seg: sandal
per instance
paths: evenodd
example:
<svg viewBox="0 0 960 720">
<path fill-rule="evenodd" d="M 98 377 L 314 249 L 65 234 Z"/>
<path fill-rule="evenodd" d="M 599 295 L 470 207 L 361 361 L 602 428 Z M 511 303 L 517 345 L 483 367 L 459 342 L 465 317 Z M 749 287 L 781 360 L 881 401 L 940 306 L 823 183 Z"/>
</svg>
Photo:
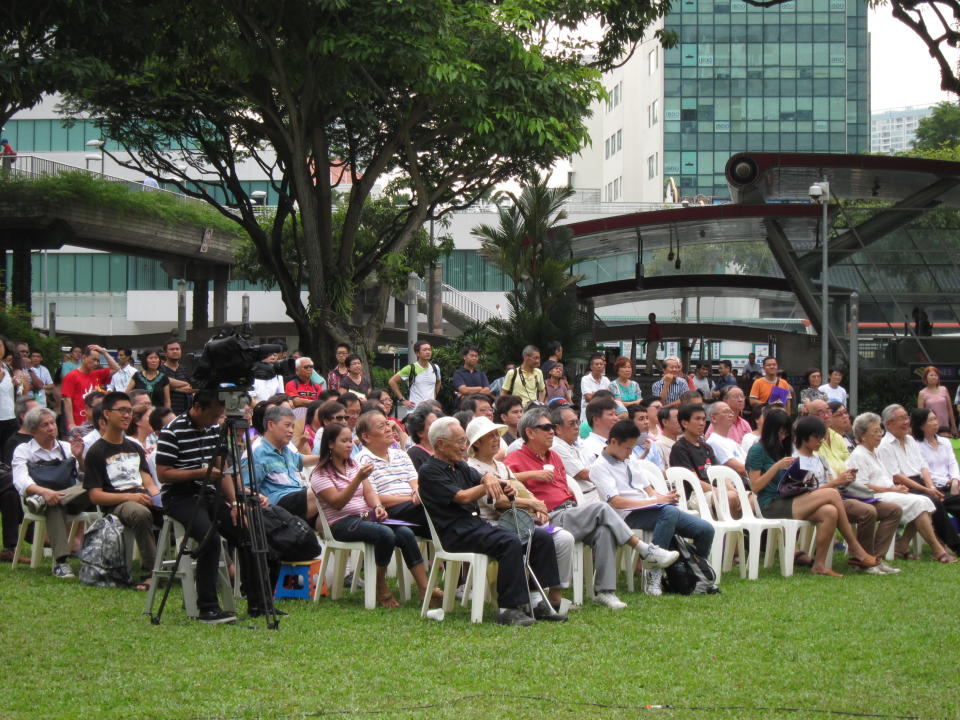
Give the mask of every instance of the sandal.
<svg viewBox="0 0 960 720">
<path fill-rule="evenodd" d="M 812 567 L 814 563 L 813 558 L 803 552 L 796 552 L 794 559 L 794 565 L 801 567 Z"/>
<path fill-rule="evenodd" d="M 938 562 L 946 564 L 950 564 L 958 562 L 957 558 L 948 552 L 945 552 L 935 558 Z"/>
<path fill-rule="evenodd" d="M 377 600 L 379 606 L 385 608 L 393 609 L 394 608 L 399 608 L 400 606 L 399 602 L 393 597 L 392 593 L 388 593 L 379 597 Z"/>
<path fill-rule="evenodd" d="M 149 591 L 152 583 L 152 578 L 145 578 L 131 588 L 135 591 L 144 592 Z"/>
<path fill-rule="evenodd" d="M 852 567 L 856 568 L 865 569 L 879 565 L 879 561 L 875 557 L 867 555 L 865 559 L 849 558 L 847 564 Z"/>
<path fill-rule="evenodd" d="M 896 558 L 906 560 L 917 560 L 916 555 L 912 552 L 908 550 L 908 551 L 895 550 L 894 554 Z"/>
<path fill-rule="evenodd" d="M 822 571 L 811 571 L 811 574 L 837 578 L 843 577 L 843 574 L 835 572 L 835 571 L 829 568 L 827 568 Z"/>
<path fill-rule="evenodd" d="M 443 591 L 439 589 L 435 589 L 432 594 L 429 606 L 432 609 L 438 608 L 442 607 L 444 595 Z"/>
</svg>

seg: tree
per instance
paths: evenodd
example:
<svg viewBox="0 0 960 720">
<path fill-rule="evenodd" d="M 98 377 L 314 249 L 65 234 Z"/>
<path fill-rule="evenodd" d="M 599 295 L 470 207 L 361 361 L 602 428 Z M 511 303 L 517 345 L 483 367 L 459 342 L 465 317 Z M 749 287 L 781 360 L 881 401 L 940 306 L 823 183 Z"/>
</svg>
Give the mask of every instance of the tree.
<svg viewBox="0 0 960 720">
<path fill-rule="evenodd" d="M 385 257 L 402 252 L 425 221 L 467 205 L 498 184 L 576 151 L 588 137 L 583 120 L 593 99 L 602 92 L 598 73 L 624 54 L 668 4 L 627 0 L 509 0 L 493 3 L 483 0 L 296 0 L 269 4 L 247 0 L 196 3 L 185 0 L 119 0 L 111 5 L 110 25 L 125 32 L 87 26 L 90 53 L 102 60 L 103 74 L 75 89 L 68 108 L 93 113 L 107 135 L 132 151 L 134 168 L 177 185 L 182 192 L 205 199 L 242 226 L 250 236 L 262 265 L 275 277 L 289 315 L 298 328 L 302 346 L 329 362 L 333 341 L 348 341 L 369 349 L 375 340 L 376 323 L 356 324 L 349 321 L 356 292 L 376 271 Z M 409 197 L 374 244 L 360 247 L 357 236 L 364 206 L 376 186 L 388 177 Z M 237 169 L 244 162 L 256 163 L 269 177 L 279 200 L 272 224 L 262 227 Z M 304 278 L 310 295 L 307 306 L 300 300 L 300 288 L 283 259 L 283 232 L 291 218 L 302 237 Z M 340 176 L 352 179 L 340 228 L 333 223 L 335 187 Z M 604 26 L 596 40 L 578 30 L 590 19 Z M 389 297 L 381 293 L 374 316 L 383 317 Z"/>
<path fill-rule="evenodd" d="M 916 131 L 913 149 L 920 152 L 930 152 L 946 147 L 956 148 L 960 141 L 960 105 L 943 101 L 935 106 L 931 115 L 920 120 Z"/>
</svg>

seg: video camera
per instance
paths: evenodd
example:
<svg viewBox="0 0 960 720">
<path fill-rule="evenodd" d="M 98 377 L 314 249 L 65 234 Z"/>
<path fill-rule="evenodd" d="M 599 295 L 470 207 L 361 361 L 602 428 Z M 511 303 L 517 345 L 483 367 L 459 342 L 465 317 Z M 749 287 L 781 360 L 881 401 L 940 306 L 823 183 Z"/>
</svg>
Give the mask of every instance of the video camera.
<svg viewBox="0 0 960 720">
<path fill-rule="evenodd" d="M 264 358 L 284 350 L 278 344 L 255 344 L 251 342 L 252 329 L 247 325 L 236 327 L 226 323 L 205 345 L 196 363 L 190 384 L 198 391 L 248 390 L 252 387 L 254 379 L 269 379 L 278 374 L 287 373 L 290 362 L 285 360 L 273 364 L 262 362 Z"/>
</svg>

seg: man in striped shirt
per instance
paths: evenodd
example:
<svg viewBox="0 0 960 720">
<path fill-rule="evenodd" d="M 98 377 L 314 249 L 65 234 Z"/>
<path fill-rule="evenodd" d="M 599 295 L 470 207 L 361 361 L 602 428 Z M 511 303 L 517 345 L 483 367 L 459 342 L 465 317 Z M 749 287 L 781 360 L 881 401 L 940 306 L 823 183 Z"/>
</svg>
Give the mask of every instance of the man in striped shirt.
<svg viewBox="0 0 960 720">
<path fill-rule="evenodd" d="M 191 408 L 178 416 L 160 431 L 156 455 L 157 475 L 161 484 L 164 511 L 190 530 L 191 537 L 198 542 L 206 540 L 196 556 L 196 578 L 199 620 L 208 624 L 231 623 L 237 619 L 220 608 L 216 587 L 220 556 L 220 540 L 216 533 L 210 532 L 211 526 L 216 525 L 218 532 L 241 549 L 241 572 L 250 565 L 242 550 L 244 546 L 236 525 L 238 506 L 231 477 L 223 473 L 222 463 L 216 457 L 220 434 L 219 421 L 225 406 L 215 392 L 204 391 L 194 394 Z M 251 616 L 262 612 L 253 599 L 260 596 L 245 577 L 248 597 L 248 609 Z M 208 477 L 213 487 L 204 486 Z M 195 515 L 199 496 L 200 505 Z"/>
</svg>

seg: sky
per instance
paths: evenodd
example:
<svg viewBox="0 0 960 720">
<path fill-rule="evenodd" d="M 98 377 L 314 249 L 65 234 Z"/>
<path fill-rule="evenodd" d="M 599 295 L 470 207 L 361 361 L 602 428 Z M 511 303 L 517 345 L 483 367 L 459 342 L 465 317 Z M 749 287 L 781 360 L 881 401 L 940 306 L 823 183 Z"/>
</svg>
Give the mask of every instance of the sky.
<svg viewBox="0 0 960 720">
<path fill-rule="evenodd" d="M 869 10 L 868 27 L 871 45 L 871 100 L 872 112 L 915 105 L 928 105 L 947 100 L 956 103 L 957 97 L 940 90 L 940 77 L 939 66 L 929 55 L 925 44 L 909 27 L 892 17 L 890 5 Z"/>
</svg>

